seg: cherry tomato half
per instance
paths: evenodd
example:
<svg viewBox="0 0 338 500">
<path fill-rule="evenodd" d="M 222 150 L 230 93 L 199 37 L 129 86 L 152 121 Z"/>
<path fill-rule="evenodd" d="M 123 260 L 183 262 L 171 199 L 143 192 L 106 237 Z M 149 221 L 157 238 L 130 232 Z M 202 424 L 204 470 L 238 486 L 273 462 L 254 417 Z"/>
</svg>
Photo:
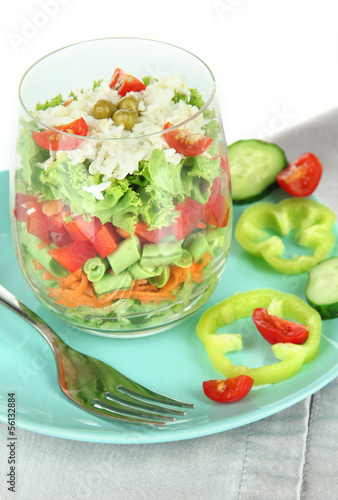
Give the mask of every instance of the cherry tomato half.
<svg viewBox="0 0 338 500">
<path fill-rule="evenodd" d="M 127 73 L 120 68 L 116 68 L 112 76 L 111 80 L 109 84 L 110 88 L 117 90 L 118 94 L 122 97 L 126 95 L 127 93 L 132 91 L 137 92 L 144 90 L 146 88 L 145 84 L 133 76 Z"/>
<path fill-rule="evenodd" d="M 254 380 L 250 377 L 246 375 L 241 375 L 232 378 L 228 378 L 225 380 L 210 380 L 203 383 L 203 390 L 206 396 L 214 401 L 218 402 L 229 403 L 237 401 L 244 398 L 248 394 L 252 387 Z"/>
<path fill-rule="evenodd" d="M 32 136 L 37 145 L 45 149 L 51 151 L 63 151 L 76 149 L 83 143 L 84 139 L 78 136 L 86 137 L 88 131 L 88 127 L 86 122 L 82 117 L 70 123 L 65 125 L 54 127 L 56 129 L 67 134 L 55 132 L 54 130 L 46 129 L 42 131 L 36 131 L 32 132 Z"/>
<path fill-rule="evenodd" d="M 273 345 L 277 343 L 287 343 L 302 344 L 307 340 L 309 333 L 309 329 L 307 326 L 275 316 L 269 314 L 267 308 L 258 308 L 254 310 L 252 317 L 255 324 L 258 330 L 266 341 Z"/>
<path fill-rule="evenodd" d="M 185 156 L 196 156 L 206 151 L 211 145 L 212 141 L 212 137 L 207 137 L 201 134 L 196 134 L 185 131 L 181 129 L 175 129 L 164 133 L 164 138 L 167 143 L 169 147 L 175 149 L 177 153 L 181 154 Z M 164 130 L 171 128 L 175 126 L 169 122 L 164 125 Z"/>
<path fill-rule="evenodd" d="M 288 165 L 288 166 L 277 175 L 277 182 L 282 189 L 293 196 L 302 197 L 311 195 L 317 187 L 321 178 L 323 170 L 323 166 L 317 157 L 311 153 L 306 153 L 296 160 Z"/>
</svg>

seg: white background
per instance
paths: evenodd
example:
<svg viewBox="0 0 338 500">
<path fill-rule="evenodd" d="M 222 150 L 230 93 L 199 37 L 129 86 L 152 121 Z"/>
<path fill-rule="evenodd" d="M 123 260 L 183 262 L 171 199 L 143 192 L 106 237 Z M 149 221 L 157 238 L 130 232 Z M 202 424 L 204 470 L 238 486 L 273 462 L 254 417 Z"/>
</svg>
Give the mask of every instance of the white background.
<svg viewBox="0 0 338 500">
<path fill-rule="evenodd" d="M 17 89 L 20 79 L 25 70 L 40 57 L 60 47 L 86 39 L 116 36 L 136 36 L 167 41 L 192 51 L 206 62 L 215 74 L 226 136 L 229 144 L 237 139 L 253 137 L 266 138 L 274 132 L 288 127 L 316 114 L 336 106 L 338 86 L 338 29 L 338 5 L 336 0 L 168 0 L 129 0 L 124 2 L 113 0 L 13 0 L 6 3 L 6 14 L 1 16 L 2 52 L 1 104 L 2 116 L 0 133 L 2 154 L 1 170 L 9 170 L 15 141 L 18 107 Z"/>
</svg>

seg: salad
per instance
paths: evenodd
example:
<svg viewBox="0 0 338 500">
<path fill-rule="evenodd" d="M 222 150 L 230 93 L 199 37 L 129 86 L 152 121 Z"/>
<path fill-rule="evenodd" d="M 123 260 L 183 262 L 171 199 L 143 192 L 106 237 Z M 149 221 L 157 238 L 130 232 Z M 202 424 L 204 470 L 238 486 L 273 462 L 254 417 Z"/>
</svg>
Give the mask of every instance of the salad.
<svg viewBox="0 0 338 500">
<path fill-rule="evenodd" d="M 187 87 L 183 75 L 172 75 L 159 79 L 148 76 L 140 80 L 117 67 L 110 81 L 95 81 L 91 89 L 71 91 L 66 98 L 60 94 L 44 103 L 37 103 L 36 108 L 22 119 L 17 149 L 21 161 L 15 175 L 15 229 L 21 266 L 28 282 L 43 303 L 54 312 L 62 313 L 65 320 L 85 328 L 102 331 L 147 329 L 174 322 L 193 312 L 205 302 L 215 287 L 225 264 L 231 237 L 231 202 L 228 169 L 219 121 L 215 110 L 205 108 L 203 99 L 198 90 Z"/>
</svg>

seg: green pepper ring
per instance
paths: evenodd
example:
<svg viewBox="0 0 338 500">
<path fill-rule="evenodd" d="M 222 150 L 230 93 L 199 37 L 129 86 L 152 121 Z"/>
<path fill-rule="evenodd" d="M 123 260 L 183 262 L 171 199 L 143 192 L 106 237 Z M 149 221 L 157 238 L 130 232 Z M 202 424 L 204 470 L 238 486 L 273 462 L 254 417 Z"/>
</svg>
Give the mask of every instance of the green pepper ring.
<svg viewBox="0 0 338 500">
<path fill-rule="evenodd" d="M 335 242 L 335 237 L 332 230 L 336 217 L 333 211 L 315 200 L 299 198 L 287 198 L 277 204 L 269 202 L 261 202 L 253 204 L 244 211 L 238 220 L 235 232 L 236 239 L 245 250 L 256 257 L 261 257 L 273 268 L 280 273 L 295 274 L 308 271 L 327 257 Z M 276 235 L 268 237 L 268 227 L 285 236 L 293 230 L 297 231 L 295 237 L 301 246 L 312 249 L 314 255 L 296 255 L 288 259 L 282 257 L 285 250 L 282 238 Z"/>
<path fill-rule="evenodd" d="M 254 385 L 271 384 L 285 380 L 296 374 L 301 368 L 303 364 L 308 362 L 315 358 L 319 350 L 321 334 L 321 319 L 319 313 L 298 297 L 292 294 L 270 289 L 260 289 L 235 294 L 204 312 L 196 328 L 198 336 L 202 341 L 212 363 L 216 370 L 226 377 L 235 377 L 239 375 L 248 375 L 254 379 Z M 309 327 L 309 335 L 307 341 L 301 345 L 297 345 L 290 343 L 279 343 L 271 346 L 273 353 L 279 362 L 269 365 L 265 365 L 258 368 L 249 368 L 244 365 L 234 366 L 224 354 L 231 351 L 243 349 L 242 335 L 229 333 L 217 334 L 217 329 L 233 323 L 239 319 L 252 316 L 253 310 L 259 307 L 266 307 L 270 314 L 290 319 L 303 324 Z"/>
</svg>

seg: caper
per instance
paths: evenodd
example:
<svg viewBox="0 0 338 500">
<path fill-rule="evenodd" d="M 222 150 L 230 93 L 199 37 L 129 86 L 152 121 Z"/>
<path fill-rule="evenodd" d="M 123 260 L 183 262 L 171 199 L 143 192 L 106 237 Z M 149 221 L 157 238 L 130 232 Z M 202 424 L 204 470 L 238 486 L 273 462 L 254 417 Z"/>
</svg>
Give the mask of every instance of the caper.
<svg viewBox="0 0 338 500">
<path fill-rule="evenodd" d="M 96 102 L 93 108 L 93 116 L 97 119 L 111 118 L 117 109 L 116 105 L 110 101 L 103 99 L 101 99 Z"/>
<path fill-rule="evenodd" d="M 123 124 L 125 129 L 130 130 L 131 130 L 138 120 L 138 114 L 135 110 L 131 109 L 120 109 L 115 112 L 113 116 L 113 120 L 116 126 Z"/>
<path fill-rule="evenodd" d="M 130 109 L 134 110 L 138 112 L 138 108 L 139 102 L 137 98 L 131 95 L 132 96 L 128 96 L 124 97 L 119 101 L 118 106 L 119 109 Z"/>
</svg>

